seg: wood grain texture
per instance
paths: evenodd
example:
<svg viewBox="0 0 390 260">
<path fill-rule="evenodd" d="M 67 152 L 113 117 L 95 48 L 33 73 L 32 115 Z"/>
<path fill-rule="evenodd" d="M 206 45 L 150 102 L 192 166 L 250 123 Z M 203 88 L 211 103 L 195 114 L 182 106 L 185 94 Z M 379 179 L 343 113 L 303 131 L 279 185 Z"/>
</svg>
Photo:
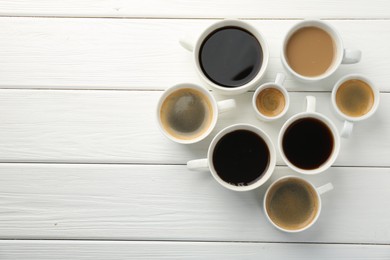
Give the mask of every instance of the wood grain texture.
<svg viewBox="0 0 390 260">
<path fill-rule="evenodd" d="M 390 193 L 388 188 L 390 168 L 362 168 L 334 167 L 319 176 L 306 177 L 317 186 L 331 181 L 336 188 L 322 197 L 322 211 L 317 223 L 307 231 L 299 234 L 284 234 L 267 222 L 261 206 L 265 188 L 276 178 L 293 173 L 287 167 L 278 167 L 266 185 L 254 191 L 241 193 L 233 192 L 222 187 L 207 173 L 192 172 L 187 170 L 185 166 L 87 165 L 5 164 L 0 164 L 0 238 L 15 239 L 104 239 L 153 240 L 227 241 L 353 243 L 377 243 L 390 244 L 390 205 L 388 200 Z"/>
<path fill-rule="evenodd" d="M 18 18 L 2 17 L 0 21 L 0 88 L 48 88 L 81 89 L 163 89 L 181 82 L 190 82 L 201 83 L 195 71 L 191 54 L 179 46 L 178 39 L 184 35 L 196 35 L 216 20 L 156 19 L 71 19 L 49 18 Z M 330 90 L 338 79 L 345 74 L 354 72 L 364 74 L 373 80 L 382 91 L 390 91 L 390 75 L 388 71 L 390 56 L 388 49 L 390 42 L 390 20 L 339 20 L 329 22 L 336 27 L 343 37 L 345 47 L 361 49 L 363 53 L 362 61 L 355 65 L 343 65 L 331 78 L 318 84 L 306 85 L 287 77 L 286 87 L 291 90 L 303 90 L 307 91 Z M 276 73 L 284 71 L 279 57 L 283 36 L 291 26 L 298 21 L 292 20 L 251 20 L 250 23 L 263 32 L 270 48 L 270 60 L 268 70 L 262 82 L 273 81 Z"/>
<path fill-rule="evenodd" d="M 361 259 L 386 260 L 390 258 L 390 246 L 382 245 L 343 245 L 313 244 L 288 244 L 250 243 L 209 243 L 199 242 L 195 243 L 191 242 L 115 242 L 93 241 L 6 241 L 2 240 L 0 243 L 1 260 L 47 260 L 51 259 L 62 260 L 75 259 L 73 260 L 89 259 L 100 260 L 113 259 L 117 260 L 140 259 L 209 259 L 213 260 L 218 259 L 239 259 L 246 260 L 263 258 L 276 260 L 293 259 L 315 259 L 319 260 L 332 259 Z"/>
<path fill-rule="evenodd" d="M 270 1 L 264 0 L 245 0 L 241 1 L 227 0 L 217 0 L 213 1 L 201 0 L 178 1 L 170 0 L 159 1 L 159 0 L 138 1 L 134 0 L 109 0 L 101 1 L 87 0 L 71 1 L 49 0 L 37 0 L 33 2 L 24 0 L 14 0 L 10 1 L 2 0 L 0 3 L 0 15 L 15 16 L 54 16 L 87 17 L 158 17 L 181 18 L 222 18 L 229 17 L 252 18 L 304 18 L 308 17 L 327 18 L 389 18 L 389 2 L 385 0 L 366 1 L 362 0 L 324 1 L 297 0 L 293 1 L 279 0 Z"/>
<path fill-rule="evenodd" d="M 330 117 L 340 130 L 343 122 L 336 118 L 330 107 L 330 93 L 291 93 L 291 104 L 287 115 L 282 119 L 272 123 L 261 122 L 256 119 L 251 104 L 252 92 L 235 98 L 238 104 L 237 109 L 220 116 L 216 127 L 210 136 L 198 144 L 190 145 L 182 145 L 174 143 L 164 137 L 158 128 L 155 111 L 157 102 L 162 92 L 158 91 L 82 91 L 46 90 L 0 90 L 0 126 L 0 162 L 65 162 L 88 163 L 136 163 L 159 164 L 185 164 L 188 160 L 205 157 L 209 143 L 218 131 L 229 125 L 237 123 L 248 123 L 258 126 L 268 133 L 276 146 L 278 133 L 283 123 L 291 116 L 302 111 L 305 94 L 317 96 L 318 111 Z M 356 125 L 351 138 L 342 140 L 340 154 L 335 164 L 341 166 L 390 166 L 390 118 L 387 113 L 390 109 L 390 94 L 382 92 L 380 108 L 373 117 Z M 278 154 L 277 164 L 283 164 Z"/>
</svg>

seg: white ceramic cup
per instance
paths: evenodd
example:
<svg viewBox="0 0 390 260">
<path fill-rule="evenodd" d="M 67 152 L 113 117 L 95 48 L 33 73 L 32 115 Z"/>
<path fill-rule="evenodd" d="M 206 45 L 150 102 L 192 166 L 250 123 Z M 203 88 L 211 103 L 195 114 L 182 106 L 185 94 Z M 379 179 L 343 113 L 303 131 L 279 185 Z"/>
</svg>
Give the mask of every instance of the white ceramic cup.
<svg viewBox="0 0 390 260">
<path fill-rule="evenodd" d="M 293 176 L 285 176 L 280 178 L 271 184 L 268 188 L 265 194 L 263 202 L 263 206 L 265 214 L 269 222 L 278 229 L 285 232 L 291 233 L 295 233 L 303 231 L 311 227 L 317 220 L 321 212 L 322 204 L 321 199 L 321 195 L 333 189 L 333 185 L 330 183 L 328 183 L 322 186 L 316 188 L 313 184 L 306 180 L 305 179 Z M 307 185 L 313 188 L 313 189 L 316 193 L 313 195 L 317 198 L 315 198 L 318 202 L 316 215 L 315 216 L 310 223 L 309 223 L 305 226 L 299 229 L 287 229 L 280 226 L 275 223 L 271 218 L 267 210 L 267 199 L 270 194 L 270 192 L 274 186 L 278 184 L 282 181 L 285 181 L 289 179 L 295 179 L 305 183 Z"/>
<path fill-rule="evenodd" d="M 219 114 L 230 110 L 236 108 L 236 103 L 234 99 L 229 99 L 217 102 L 208 90 L 201 86 L 190 83 L 181 83 L 171 87 L 164 91 L 163 95 L 159 99 L 156 112 L 158 124 L 160 129 L 165 136 L 171 140 L 178 143 L 185 144 L 189 144 L 198 142 L 202 140 L 208 136 L 212 131 L 216 125 Z M 161 109 L 163 104 L 167 97 L 176 91 L 183 89 L 188 89 L 188 88 L 196 90 L 202 93 L 208 100 L 211 105 L 212 112 L 211 110 L 212 117 L 211 122 L 206 130 L 200 135 L 195 138 L 189 139 L 182 139 L 172 135 L 165 129 L 161 120 Z"/>
<path fill-rule="evenodd" d="M 378 88 L 374 85 L 372 81 L 365 77 L 361 75 L 357 74 L 349 74 L 340 79 L 335 85 L 332 91 L 331 102 L 333 109 L 338 116 L 345 121 L 341 132 L 341 136 L 347 138 L 351 135 L 353 128 L 355 122 L 361 121 L 366 119 L 372 116 L 376 111 L 379 105 L 380 95 Z M 349 80 L 355 80 L 353 79 L 364 81 L 370 86 L 372 91 L 374 95 L 374 102 L 372 107 L 370 111 L 362 116 L 356 117 L 349 116 L 343 113 L 338 107 L 336 101 L 336 95 L 339 88 L 343 83 Z"/>
<path fill-rule="evenodd" d="M 208 153 L 207 158 L 188 161 L 187 164 L 188 169 L 193 170 L 206 171 L 210 171 L 215 180 L 224 187 L 231 190 L 236 191 L 248 191 L 257 188 L 266 182 L 272 174 L 274 170 L 276 162 L 276 154 L 274 146 L 270 138 L 265 132 L 258 128 L 252 125 L 246 124 L 236 124 L 225 128 L 218 133 L 214 138 L 211 143 L 208 149 Z M 216 171 L 212 160 L 215 147 L 221 138 L 227 134 L 237 130 L 247 130 L 255 133 L 264 140 L 269 150 L 269 163 L 267 168 L 264 173 L 260 173 L 262 177 L 257 180 L 249 185 L 245 186 L 239 186 L 231 184 L 222 180 L 219 176 Z"/>
<path fill-rule="evenodd" d="M 281 156 L 286 165 L 295 171 L 304 174 L 317 174 L 322 172 L 326 170 L 333 164 L 337 157 L 339 153 L 340 147 L 340 136 L 335 126 L 330 119 L 319 113 L 315 112 L 316 105 L 316 101 L 315 97 L 311 96 L 306 96 L 306 107 L 305 111 L 297 114 L 288 119 L 282 127 L 279 134 L 278 140 L 278 144 Z M 283 145 L 283 141 L 284 135 L 287 129 L 295 122 L 304 118 L 313 118 L 319 120 L 325 124 L 330 130 L 332 134 L 333 140 L 333 149 L 329 157 L 326 162 L 319 167 L 314 169 L 303 169 L 296 166 L 288 160 L 284 152 Z"/>
<path fill-rule="evenodd" d="M 281 59 L 282 63 L 287 71 L 294 76 L 299 80 L 303 82 L 315 82 L 326 78 L 333 74 L 337 70 L 341 64 L 351 64 L 359 62 L 361 58 L 361 51 L 359 50 L 344 49 L 344 46 L 341 37 L 334 27 L 328 23 L 320 20 L 305 20 L 298 23 L 291 28 L 284 37 L 282 50 L 281 53 Z M 316 27 L 321 29 L 327 32 L 332 38 L 335 45 L 336 52 L 334 55 L 333 62 L 329 69 L 324 73 L 320 75 L 311 77 L 301 75 L 296 72 L 292 69 L 288 63 L 286 55 L 286 50 L 290 37 L 298 30 L 305 27 Z"/>
<path fill-rule="evenodd" d="M 232 19 L 227 19 L 215 23 L 206 28 L 197 38 L 196 40 L 191 41 L 190 39 L 184 38 L 179 41 L 182 46 L 193 53 L 196 71 L 202 80 L 216 91 L 221 94 L 228 95 L 234 95 L 243 93 L 258 86 L 260 81 L 264 74 L 266 70 L 268 63 L 269 57 L 269 53 L 268 46 L 263 35 L 254 27 L 248 23 L 240 20 Z M 260 69 L 255 77 L 249 82 L 241 86 L 232 88 L 221 86 L 211 81 L 203 72 L 201 68 L 199 57 L 200 49 L 204 40 L 214 31 L 224 27 L 238 27 L 243 29 L 251 33 L 258 41 L 261 46 L 263 53 L 263 61 Z"/>
<path fill-rule="evenodd" d="M 263 121 L 271 121 L 276 120 L 284 116 L 288 110 L 290 101 L 289 100 L 289 95 L 287 91 L 283 86 L 285 79 L 285 75 L 282 73 L 278 73 L 276 77 L 275 82 L 272 82 L 266 83 L 260 86 L 255 92 L 252 99 L 252 105 L 256 115 L 258 119 L 262 120 Z M 283 110 L 278 115 L 274 116 L 268 116 L 261 113 L 257 107 L 256 102 L 258 95 L 264 90 L 269 88 L 273 88 L 278 90 L 283 94 L 285 102 L 285 106 Z"/>
</svg>

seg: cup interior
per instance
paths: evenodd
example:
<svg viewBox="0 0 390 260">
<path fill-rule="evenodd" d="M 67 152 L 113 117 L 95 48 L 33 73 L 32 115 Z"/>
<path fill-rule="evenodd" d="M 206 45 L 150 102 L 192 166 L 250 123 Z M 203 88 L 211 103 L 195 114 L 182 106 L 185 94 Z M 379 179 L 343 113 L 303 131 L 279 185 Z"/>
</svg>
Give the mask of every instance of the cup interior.
<svg viewBox="0 0 390 260">
<path fill-rule="evenodd" d="M 156 113 L 158 123 L 163 134 L 168 138 L 175 142 L 185 144 L 196 143 L 208 136 L 215 126 L 218 118 L 218 109 L 216 101 L 209 91 L 207 89 L 191 83 L 182 83 L 167 89 L 160 98 L 158 104 Z M 190 132 L 183 134 L 173 128 L 170 122 L 166 118 L 166 102 L 173 96 L 181 91 L 189 91 L 191 93 L 199 94 L 202 104 L 206 104 L 203 107 L 207 122 L 202 123 L 202 126 L 196 132 L 192 133 Z M 183 111 L 190 111 L 177 116 L 176 122 L 180 122 L 181 119 L 189 122 L 194 118 L 199 117 L 197 110 L 192 108 L 193 104 L 187 106 Z"/>
<path fill-rule="evenodd" d="M 341 63 L 343 58 L 344 53 L 343 44 L 340 36 L 334 28 L 329 24 L 325 22 L 318 20 L 306 20 L 297 24 L 290 29 L 286 35 L 283 42 L 282 57 L 282 62 L 289 72 L 298 78 L 309 81 L 316 81 L 327 77 L 333 73 L 338 67 Z M 298 73 L 291 67 L 287 58 L 287 47 L 290 42 L 291 37 L 299 30 L 307 27 L 315 27 L 323 30 L 330 35 L 333 41 L 334 47 L 335 52 L 334 53 L 332 62 L 328 69 L 323 73 L 319 75 L 313 76 L 308 76 L 302 75 Z"/>
<path fill-rule="evenodd" d="M 276 227 L 281 230 L 287 232 L 299 232 L 308 228 L 314 224 L 318 218 L 321 210 L 321 199 L 315 187 L 309 182 L 301 178 L 293 176 L 285 176 L 272 183 L 265 193 L 264 202 L 264 210 L 268 220 Z"/>
<path fill-rule="evenodd" d="M 214 138 L 211 143 L 209 147 L 208 154 L 208 162 L 212 175 L 217 181 L 219 183 L 226 188 L 236 191 L 245 191 L 252 190 L 259 187 L 267 181 L 272 174 L 275 167 L 276 161 L 276 152 L 273 144 L 271 140 L 267 134 L 260 129 L 254 126 L 247 124 L 237 124 L 225 128 L 218 133 Z M 216 147 L 221 139 L 229 134 L 241 130 L 245 130 L 253 133 L 259 137 L 263 140 L 267 147 L 269 152 L 269 157 L 268 164 L 264 171 L 260 173 L 258 178 L 253 182 L 249 184 L 233 184 L 228 182 L 221 178 L 217 171 L 216 166 L 213 159 Z M 245 169 L 240 169 L 241 172 Z"/>
<path fill-rule="evenodd" d="M 283 116 L 287 111 L 289 107 L 289 96 L 287 90 L 282 86 L 276 83 L 270 83 L 264 84 L 257 89 L 254 94 L 252 101 L 252 105 L 257 115 L 260 119 L 269 120 L 275 120 Z M 280 107 L 283 106 L 283 108 Z"/>
<path fill-rule="evenodd" d="M 265 72 L 268 62 L 269 57 L 268 46 L 264 38 L 260 32 L 255 28 L 251 25 L 245 22 L 239 20 L 231 19 L 227 19 L 213 24 L 204 30 L 202 34 L 199 37 L 195 44 L 194 51 L 193 50 L 194 55 L 196 68 L 201 78 L 209 85 L 216 89 L 221 91 L 226 94 L 232 93 L 237 94 L 242 93 L 251 88 L 261 79 Z M 207 77 L 203 71 L 199 56 L 201 47 L 205 40 L 214 32 L 225 27 L 237 27 L 247 31 L 255 37 L 260 45 L 263 55 L 261 66 L 255 77 L 251 80 L 245 84 L 233 88 L 231 87 L 225 87 L 218 84 L 214 82 Z"/>
<path fill-rule="evenodd" d="M 292 117 L 283 125 L 278 138 L 278 143 L 281 156 L 284 162 L 292 169 L 297 172 L 304 174 L 317 174 L 322 172 L 329 168 L 333 164 L 337 157 L 339 152 L 340 146 L 340 137 L 338 133 L 337 129 L 333 123 L 326 117 L 318 113 L 306 112 L 302 112 Z M 290 128 L 290 127 L 298 122 L 303 122 L 300 120 L 312 119 L 317 120 L 324 124 L 328 128 L 330 137 L 327 139 L 332 141 L 331 145 L 322 140 L 319 140 L 325 143 L 317 148 L 314 155 L 319 157 L 318 152 L 323 152 L 322 149 L 330 149 L 329 155 L 322 157 L 326 159 L 320 165 L 313 167 L 307 168 L 301 167 L 291 161 L 286 154 L 287 148 L 285 149 L 284 144 L 284 140 L 286 133 Z M 298 158 L 304 153 L 298 153 L 298 148 L 303 151 L 302 146 L 298 146 L 298 142 L 291 147 L 295 147 L 296 155 Z M 312 152 L 314 153 L 314 149 L 306 152 L 306 156 Z M 300 161 L 309 160 L 305 157 L 301 157 Z M 307 135 L 303 134 L 302 139 L 307 139 Z M 290 149 L 289 154 L 293 152 L 290 147 Z"/>
<path fill-rule="evenodd" d="M 372 81 L 365 77 L 361 75 L 355 74 L 351 74 L 345 76 L 338 81 L 335 85 L 332 91 L 331 102 L 332 100 L 332 105 L 334 109 L 340 117 L 346 120 L 351 121 L 360 121 L 368 118 L 373 115 L 376 111 L 379 105 L 380 93 L 379 91 L 373 83 Z M 367 84 L 364 86 L 369 86 L 372 92 L 373 98 L 373 103 L 369 111 L 359 116 L 352 116 L 348 115 L 340 109 L 336 101 L 336 100 L 338 93 L 339 88 L 346 82 L 352 80 L 357 80 L 362 81 Z M 354 98 L 351 95 L 351 99 Z"/>
</svg>

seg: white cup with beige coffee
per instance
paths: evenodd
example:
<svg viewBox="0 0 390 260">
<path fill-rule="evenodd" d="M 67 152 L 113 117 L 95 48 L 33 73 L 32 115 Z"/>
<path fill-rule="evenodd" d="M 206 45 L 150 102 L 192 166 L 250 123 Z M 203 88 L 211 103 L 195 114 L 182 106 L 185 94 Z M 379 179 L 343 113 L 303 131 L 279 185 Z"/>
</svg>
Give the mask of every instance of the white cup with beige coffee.
<svg viewBox="0 0 390 260">
<path fill-rule="evenodd" d="M 333 123 L 328 117 L 316 112 L 316 99 L 312 96 L 306 96 L 306 106 L 305 111 L 297 114 L 288 119 L 282 127 L 279 134 L 278 141 L 279 148 L 282 159 L 290 168 L 299 173 L 312 175 L 320 173 L 328 169 L 334 162 L 339 154 L 340 146 L 340 136 L 337 129 Z"/>
<path fill-rule="evenodd" d="M 343 77 L 336 83 L 332 91 L 331 101 L 333 109 L 338 116 L 345 121 L 341 132 L 341 136 L 347 138 L 351 135 L 353 128 L 354 122 L 362 121 L 372 116 L 379 106 L 380 95 L 379 91 L 375 86 L 372 81 L 368 79 L 368 78 L 358 74 L 351 74 Z"/>
<path fill-rule="evenodd" d="M 321 195 L 333 189 L 333 185 L 329 183 L 319 187 L 316 187 L 308 181 L 298 177 L 292 176 L 287 176 L 280 178 L 270 185 L 265 194 L 263 204 L 265 214 L 270 223 L 280 230 L 285 232 L 294 233 L 304 231 L 313 225 L 317 220 L 320 214 L 322 206 Z"/>
<path fill-rule="evenodd" d="M 282 63 L 289 72 L 298 79 L 304 82 L 315 82 L 326 78 L 333 74 L 338 69 L 341 64 L 351 64 L 359 62 L 361 58 L 361 50 L 355 50 L 345 49 L 340 35 L 329 23 L 318 20 L 305 20 L 295 25 L 289 30 L 284 39 L 281 54 Z"/>
<path fill-rule="evenodd" d="M 236 103 L 234 99 L 230 99 L 217 102 L 208 90 L 200 86 L 189 83 L 182 83 L 167 89 L 159 99 L 156 112 L 158 124 L 163 134 L 172 141 L 183 144 L 189 144 L 201 141 L 209 135 L 216 125 L 219 114 L 232 109 L 236 108 Z"/>
<path fill-rule="evenodd" d="M 285 76 L 283 73 L 278 73 L 276 77 L 275 82 L 266 83 L 260 86 L 255 92 L 252 99 L 252 105 L 256 115 L 259 120 L 266 121 L 271 121 L 276 120 L 284 116 L 288 110 L 289 104 L 289 96 L 287 90 L 283 87 Z"/>
</svg>

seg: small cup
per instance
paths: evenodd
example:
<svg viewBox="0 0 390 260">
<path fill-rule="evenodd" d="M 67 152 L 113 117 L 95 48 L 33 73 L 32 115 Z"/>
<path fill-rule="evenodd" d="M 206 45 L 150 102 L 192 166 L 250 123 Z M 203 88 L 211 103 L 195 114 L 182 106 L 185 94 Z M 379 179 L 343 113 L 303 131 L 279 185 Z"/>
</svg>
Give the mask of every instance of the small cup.
<svg viewBox="0 0 390 260">
<path fill-rule="evenodd" d="M 359 74 L 351 74 L 343 77 L 336 83 L 332 91 L 331 103 L 334 111 L 341 119 L 345 120 L 341 134 L 342 137 L 348 138 L 352 133 L 354 122 L 362 121 L 372 116 L 379 106 L 380 95 L 379 91 L 369 79 Z"/>
<path fill-rule="evenodd" d="M 293 176 L 287 176 L 280 178 L 270 185 L 265 194 L 263 204 L 265 214 L 270 223 L 280 230 L 289 233 L 294 233 L 303 231 L 311 227 L 317 220 L 320 214 L 322 205 L 321 200 L 321 195 L 333 189 L 333 185 L 329 183 L 317 188 L 309 182 L 301 178 Z"/>
<path fill-rule="evenodd" d="M 287 90 L 283 86 L 285 75 L 279 72 L 276 77 L 275 82 L 266 83 L 260 86 L 255 92 L 253 96 L 252 103 L 253 108 L 258 118 L 263 121 L 271 121 L 279 119 L 285 115 L 289 107 L 289 96 Z"/>
<path fill-rule="evenodd" d="M 356 50 L 344 49 L 343 43 L 340 35 L 331 25 L 323 21 L 317 20 L 305 20 L 293 26 L 287 33 L 283 41 L 283 45 L 281 53 L 281 61 L 285 68 L 294 76 L 299 80 L 306 82 L 315 82 L 327 78 L 335 72 L 341 64 L 350 64 L 359 62 L 361 58 L 361 50 Z"/>
<path fill-rule="evenodd" d="M 231 99 L 217 102 L 208 90 L 200 86 L 189 83 L 182 83 L 167 89 L 159 99 L 156 112 L 158 124 L 163 134 L 172 141 L 183 144 L 189 144 L 199 142 L 208 136 L 215 127 L 219 114 L 235 108 L 236 104 L 235 100 Z"/>
<path fill-rule="evenodd" d="M 278 141 L 280 153 L 283 160 L 290 168 L 297 172 L 304 174 L 318 174 L 328 169 L 334 162 L 339 154 L 340 146 L 340 137 L 336 128 L 330 119 L 319 113 L 315 112 L 316 100 L 314 96 L 306 96 L 306 111 L 297 114 L 288 119 L 282 127 L 279 134 Z"/>
<path fill-rule="evenodd" d="M 276 160 L 276 154 L 274 146 L 268 135 L 260 129 L 254 126 L 247 124 L 237 124 L 225 128 L 216 135 L 209 146 L 207 158 L 203 159 L 194 160 L 187 162 L 187 167 L 191 170 L 197 170 L 210 171 L 215 180 L 225 188 L 235 191 L 248 191 L 257 188 L 266 182 L 274 171 Z"/>
<path fill-rule="evenodd" d="M 269 56 L 268 46 L 263 35 L 254 27 L 248 23 L 240 20 L 232 19 L 227 19 L 215 23 L 206 28 L 194 42 L 188 39 L 182 39 L 179 41 L 182 46 L 193 53 L 196 71 L 202 80 L 208 85 L 221 94 L 228 95 L 234 95 L 243 93 L 259 85 L 259 83 L 265 72 L 268 64 Z M 206 49 L 203 50 L 205 43 L 209 41 L 213 35 L 226 29 L 237 29 L 243 32 L 241 35 L 232 34 L 227 36 L 228 39 L 217 41 L 222 36 L 214 37 L 215 41 L 212 43 L 213 49 L 206 53 Z M 237 79 L 236 81 L 237 85 L 233 86 L 227 86 L 223 79 L 225 76 L 233 80 Z M 201 55 L 211 59 L 210 70 L 206 63 L 202 64 Z M 218 71 L 222 78 L 217 77 Z M 215 55 L 212 57 L 207 57 L 207 55 Z M 248 80 L 243 81 L 246 77 Z M 249 63 L 253 60 L 253 64 Z M 258 70 L 254 71 L 256 67 Z M 244 45 L 245 42 L 249 43 Z"/>
</svg>

